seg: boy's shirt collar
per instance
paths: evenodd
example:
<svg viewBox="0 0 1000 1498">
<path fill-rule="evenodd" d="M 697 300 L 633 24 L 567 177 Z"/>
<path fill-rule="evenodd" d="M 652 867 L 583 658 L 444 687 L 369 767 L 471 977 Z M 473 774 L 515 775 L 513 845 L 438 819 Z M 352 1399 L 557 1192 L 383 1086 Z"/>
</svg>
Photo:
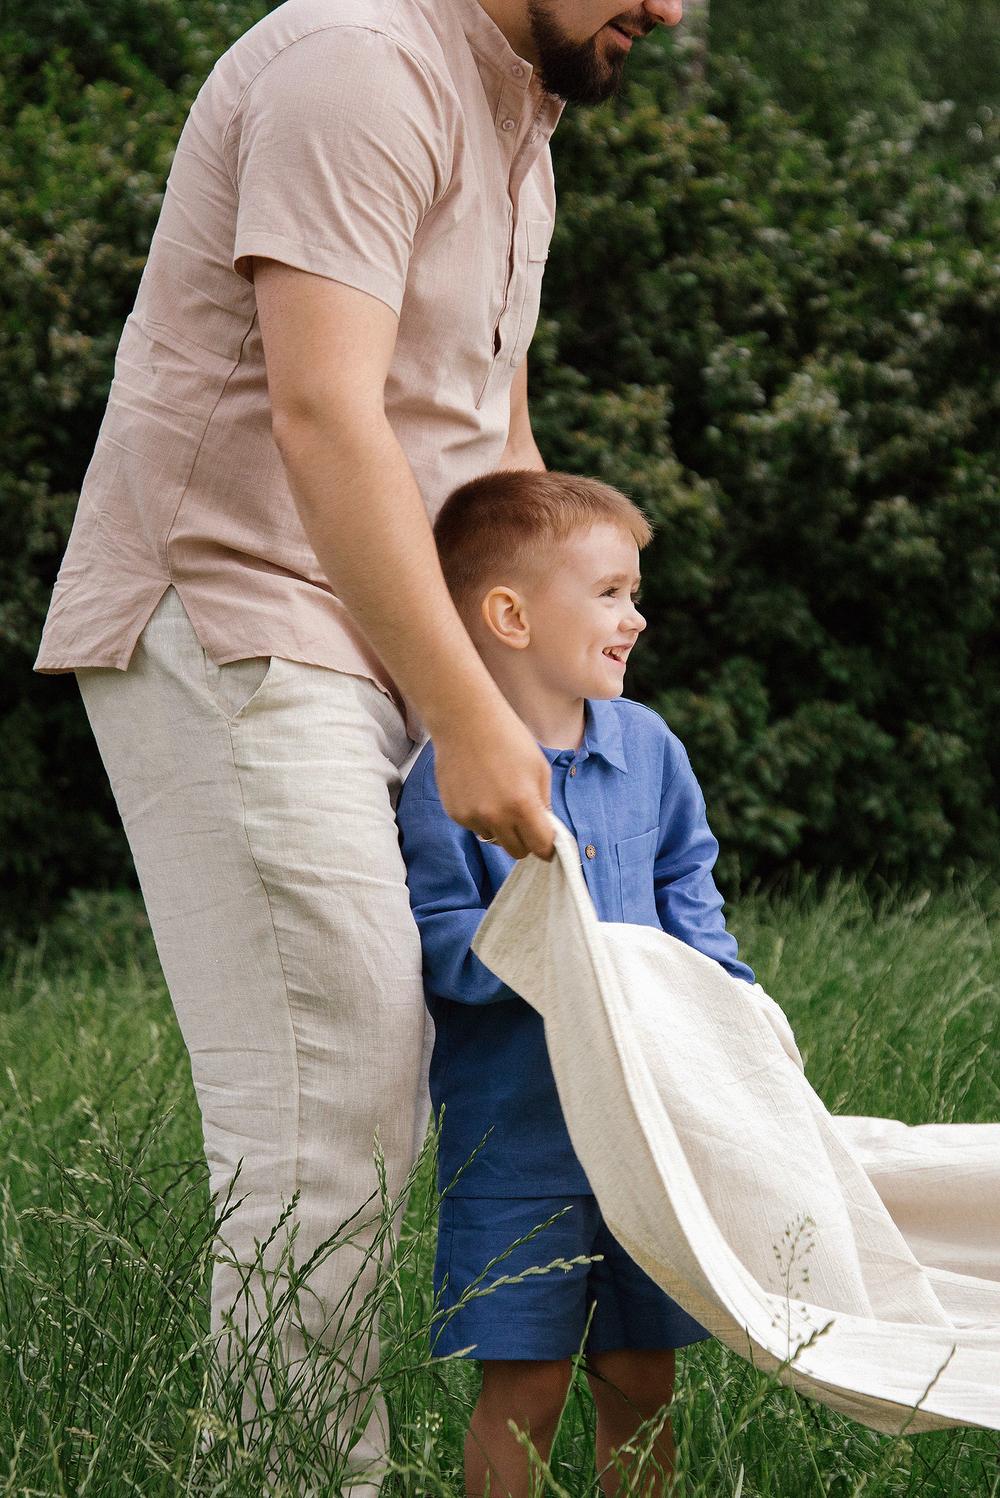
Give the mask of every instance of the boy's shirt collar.
<svg viewBox="0 0 1000 1498">
<path fill-rule="evenodd" d="M 597 754 L 624 774 L 628 771 L 620 720 L 612 700 L 585 699 L 585 725 L 583 742 L 579 750 L 557 749 L 540 746 L 550 763 L 568 764 L 578 757 L 582 759 Z"/>
</svg>

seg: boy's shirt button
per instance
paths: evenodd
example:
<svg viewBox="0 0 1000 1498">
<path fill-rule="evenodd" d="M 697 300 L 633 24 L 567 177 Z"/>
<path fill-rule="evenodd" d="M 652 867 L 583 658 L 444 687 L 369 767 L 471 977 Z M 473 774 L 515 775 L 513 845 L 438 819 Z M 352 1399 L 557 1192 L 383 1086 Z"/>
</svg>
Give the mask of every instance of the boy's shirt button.
<svg viewBox="0 0 1000 1498">
<path fill-rule="evenodd" d="M 588 859 L 593 859 L 596 855 L 597 849 L 592 843 L 585 846 L 585 853 Z"/>
<path fill-rule="evenodd" d="M 571 777 L 575 777 L 577 772 L 576 765 L 569 768 L 569 773 Z"/>
</svg>

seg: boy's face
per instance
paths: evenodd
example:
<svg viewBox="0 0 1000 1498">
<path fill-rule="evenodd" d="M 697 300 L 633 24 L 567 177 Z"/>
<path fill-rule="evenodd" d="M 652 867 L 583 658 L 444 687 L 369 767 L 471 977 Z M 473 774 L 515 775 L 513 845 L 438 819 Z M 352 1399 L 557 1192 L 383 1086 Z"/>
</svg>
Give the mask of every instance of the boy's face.
<svg viewBox="0 0 1000 1498">
<path fill-rule="evenodd" d="M 539 684 L 561 697 L 611 699 L 623 692 L 627 655 L 647 623 L 635 605 L 640 582 L 638 547 L 630 533 L 611 523 L 600 522 L 551 548 L 551 559 L 540 580 L 522 595 L 529 638 L 522 651 Z"/>
</svg>

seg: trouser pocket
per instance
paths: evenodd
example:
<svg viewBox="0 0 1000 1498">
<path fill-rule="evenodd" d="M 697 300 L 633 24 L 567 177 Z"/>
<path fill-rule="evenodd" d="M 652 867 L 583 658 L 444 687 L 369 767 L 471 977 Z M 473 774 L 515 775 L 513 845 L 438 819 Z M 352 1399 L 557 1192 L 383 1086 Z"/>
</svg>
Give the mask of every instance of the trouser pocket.
<svg viewBox="0 0 1000 1498">
<path fill-rule="evenodd" d="M 206 682 L 216 704 L 228 721 L 232 722 L 249 708 L 262 690 L 273 665 L 274 657 L 257 657 L 217 664 L 205 654 L 204 663 Z"/>
</svg>

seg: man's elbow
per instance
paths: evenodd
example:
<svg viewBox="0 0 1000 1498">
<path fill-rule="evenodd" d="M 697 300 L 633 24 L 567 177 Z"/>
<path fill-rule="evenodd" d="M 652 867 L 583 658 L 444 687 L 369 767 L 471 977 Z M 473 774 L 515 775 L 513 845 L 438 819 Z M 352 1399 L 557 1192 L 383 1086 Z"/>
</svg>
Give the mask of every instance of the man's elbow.
<svg viewBox="0 0 1000 1498">
<path fill-rule="evenodd" d="M 346 401 L 334 398 L 320 390 L 300 394 L 272 407 L 271 416 L 272 438 L 287 469 L 291 472 L 314 455 L 322 460 L 325 467 L 332 463 L 351 465 L 362 460 L 391 435 L 383 404 L 359 397 Z"/>
<path fill-rule="evenodd" d="M 272 402 L 271 417 L 272 436 L 281 455 L 286 458 L 300 448 L 303 443 L 324 435 L 339 436 L 350 429 L 351 412 L 328 392 L 321 389 L 305 387 L 295 392 L 284 395 L 280 402 Z"/>
<path fill-rule="evenodd" d="M 279 405 L 273 403 L 271 413 L 271 430 L 273 439 L 283 460 L 288 464 L 308 444 L 312 442 L 330 426 L 333 415 L 331 408 L 318 397 L 303 395 L 292 398 L 287 398 Z"/>
</svg>

